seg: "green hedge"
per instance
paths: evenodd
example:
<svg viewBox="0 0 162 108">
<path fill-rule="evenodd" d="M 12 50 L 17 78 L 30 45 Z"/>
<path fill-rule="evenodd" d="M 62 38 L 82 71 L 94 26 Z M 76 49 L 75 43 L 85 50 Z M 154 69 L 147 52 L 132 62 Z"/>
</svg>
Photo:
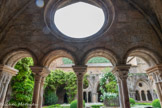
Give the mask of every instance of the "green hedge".
<svg viewBox="0 0 162 108">
<path fill-rule="evenodd" d="M 70 107 L 71 108 L 77 108 L 77 100 L 75 100 L 71 102 Z M 85 108 L 85 101 L 83 101 L 83 105 Z"/>
<path fill-rule="evenodd" d="M 133 98 L 129 98 L 130 104 L 133 105 L 136 103 L 134 99 Z"/>
<path fill-rule="evenodd" d="M 152 106 L 156 108 L 161 108 L 160 102 L 159 99 L 155 99 L 152 103 Z"/>
<path fill-rule="evenodd" d="M 54 91 L 46 91 L 44 97 L 45 99 L 45 103 L 43 104 L 48 105 L 53 105 L 57 103 L 58 99 L 58 98 Z"/>
</svg>

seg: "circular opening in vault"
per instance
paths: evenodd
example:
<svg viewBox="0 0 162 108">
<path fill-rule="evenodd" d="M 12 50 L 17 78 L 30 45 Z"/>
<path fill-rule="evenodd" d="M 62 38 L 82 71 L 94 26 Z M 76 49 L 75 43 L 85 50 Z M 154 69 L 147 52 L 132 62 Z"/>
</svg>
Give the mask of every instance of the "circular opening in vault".
<svg viewBox="0 0 162 108">
<path fill-rule="evenodd" d="M 69 37 L 76 38 L 85 38 L 93 35 L 100 31 L 100 30 L 103 26 L 105 21 L 105 16 L 103 10 L 100 8 L 90 4 L 82 2 L 78 2 L 73 4 L 72 4 L 59 9 L 55 12 L 54 17 L 54 23 L 59 31 L 63 34 Z"/>
</svg>

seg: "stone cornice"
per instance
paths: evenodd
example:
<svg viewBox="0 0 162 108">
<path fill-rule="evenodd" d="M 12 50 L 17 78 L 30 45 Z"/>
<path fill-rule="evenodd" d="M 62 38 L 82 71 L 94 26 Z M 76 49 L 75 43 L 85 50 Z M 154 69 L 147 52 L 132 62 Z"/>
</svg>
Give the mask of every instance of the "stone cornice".
<svg viewBox="0 0 162 108">
<path fill-rule="evenodd" d="M 2 65 L 1 63 L 0 68 L 0 73 L 7 73 L 13 76 L 15 76 L 18 72 L 19 71 L 9 66 L 5 65 Z"/>
</svg>

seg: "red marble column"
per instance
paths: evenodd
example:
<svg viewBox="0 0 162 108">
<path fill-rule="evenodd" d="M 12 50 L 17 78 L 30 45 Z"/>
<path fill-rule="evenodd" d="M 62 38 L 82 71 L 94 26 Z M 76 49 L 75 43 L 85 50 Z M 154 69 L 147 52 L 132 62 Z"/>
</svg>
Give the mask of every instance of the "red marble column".
<svg viewBox="0 0 162 108">
<path fill-rule="evenodd" d="M 34 74 L 35 81 L 34 88 L 33 97 L 32 104 L 33 104 L 32 108 L 41 108 L 42 107 L 43 93 L 43 88 L 44 82 L 43 84 L 44 80 L 44 79 L 50 72 L 48 69 L 48 68 L 36 66 L 32 67 L 31 66 L 32 71 Z"/>
<path fill-rule="evenodd" d="M 83 82 L 84 74 L 85 74 L 87 70 L 87 66 L 73 66 L 73 69 L 77 76 L 77 80 L 78 94 L 78 98 L 77 96 L 78 100 L 78 107 L 76 108 L 83 108 Z"/>
<path fill-rule="evenodd" d="M 122 103 L 121 107 L 124 108 L 130 108 L 129 97 L 128 89 L 127 84 L 127 80 L 130 67 L 130 65 L 120 65 L 116 66 L 113 70 L 113 72 L 119 80 L 121 84 L 121 88 L 119 89 L 122 91 L 119 91 L 121 100 L 120 100 Z"/>
</svg>

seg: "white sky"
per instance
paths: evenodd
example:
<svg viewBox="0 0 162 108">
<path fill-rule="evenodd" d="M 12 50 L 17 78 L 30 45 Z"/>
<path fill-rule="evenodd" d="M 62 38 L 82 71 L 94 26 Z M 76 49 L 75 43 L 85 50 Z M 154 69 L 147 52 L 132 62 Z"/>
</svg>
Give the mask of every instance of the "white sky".
<svg viewBox="0 0 162 108">
<path fill-rule="evenodd" d="M 95 6 L 82 2 L 78 2 L 71 5 L 69 5 L 56 11 L 54 19 L 54 22 L 57 28 L 64 34 L 70 37 L 77 38 L 84 38 L 92 35 L 96 33 L 100 30 L 103 25 L 105 20 L 105 16 L 104 15 L 103 10 Z"/>
</svg>

